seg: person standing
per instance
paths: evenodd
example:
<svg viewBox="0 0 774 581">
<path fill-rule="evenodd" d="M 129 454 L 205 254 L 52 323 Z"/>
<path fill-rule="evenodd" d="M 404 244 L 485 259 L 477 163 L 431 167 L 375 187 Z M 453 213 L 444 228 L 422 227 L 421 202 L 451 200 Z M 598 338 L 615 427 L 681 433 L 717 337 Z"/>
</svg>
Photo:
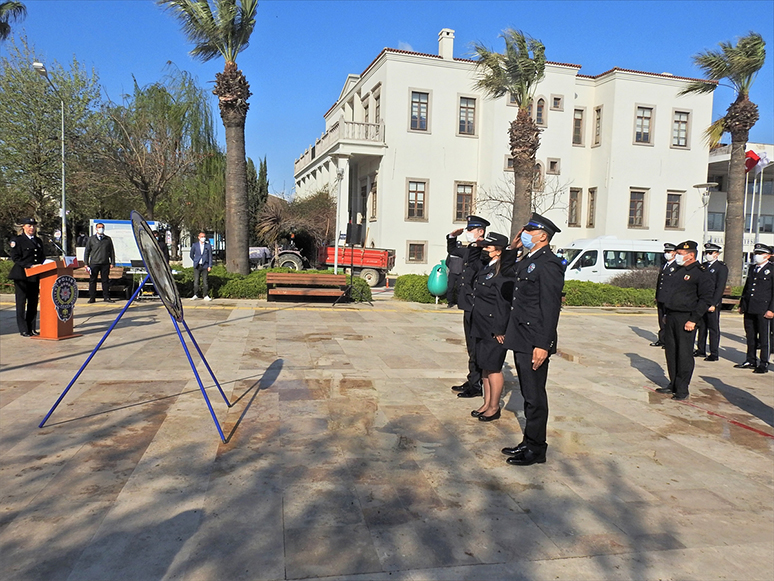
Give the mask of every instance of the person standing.
<svg viewBox="0 0 774 581">
<path fill-rule="evenodd" d="M 198 300 L 199 284 L 200 277 L 202 281 L 204 300 L 209 301 L 211 300 L 208 293 L 208 275 L 212 267 L 212 248 L 210 242 L 207 240 L 205 232 L 201 231 L 198 235 L 198 242 L 193 245 L 190 251 L 190 257 L 193 262 L 194 271 L 193 273 L 194 277 L 193 282 L 194 287 L 193 291 L 194 293 L 190 300 Z"/>
<path fill-rule="evenodd" d="M 473 290 L 476 276 L 483 266 L 481 259 L 481 248 L 474 244 L 483 239 L 486 229 L 490 224 L 487 220 L 470 214 L 467 218 L 467 226 L 463 229 L 458 229 L 450 233 L 447 237 L 447 254 L 458 256 L 462 259 L 462 267 L 459 277 L 457 300 L 457 307 L 464 312 L 463 324 L 467 350 L 469 356 L 467 380 L 461 385 L 452 387 L 452 390 L 459 392 L 457 396 L 461 398 L 470 398 L 482 396 L 482 381 L 481 370 L 475 362 L 475 340 L 471 333 L 471 314 L 473 306 Z M 457 237 L 464 232 L 468 246 L 458 246 Z"/>
<path fill-rule="evenodd" d="M 170 260 L 170 255 L 168 246 L 166 243 L 164 235 L 157 230 L 154 230 L 154 237 L 158 245 L 162 255 L 168 264 Z"/>
<path fill-rule="evenodd" d="M 561 305 L 565 266 L 560 259 L 550 250 L 549 243 L 553 236 L 561 231 L 553 222 L 534 212 L 517 239 L 512 242 L 511 249 L 523 246 L 525 254 L 515 266 L 515 278 L 510 315 L 504 343 L 505 347 L 513 351 L 516 369 L 522 395 L 524 400 L 525 427 L 523 441 L 515 447 L 502 448 L 502 453 L 508 456 L 506 462 L 511 465 L 525 466 L 545 462 L 547 447 L 546 436 L 548 416 L 548 401 L 546 387 L 550 355 L 556 352 L 558 323 Z M 504 267 L 513 262 L 515 250 L 505 252 L 503 257 Z"/>
<path fill-rule="evenodd" d="M 24 270 L 38 264 L 42 264 L 45 259 L 43 241 L 36 234 L 37 221 L 33 218 L 27 218 L 22 223 L 22 233 L 10 240 L 10 257 L 14 264 L 9 273 L 9 279 L 14 280 L 17 325 L 20 335 L 26 337 L 39 335 L 35 325 L 37 314 L 39 291 L 39 275 L 28 276 Z"/>
<path fill-rule="evenodd" d="M 115 302 L 110 296 L 110 284 L 109 275 L 111 266 L 115 266 L 115 253 L 112 239 L 104 233 L 104 223 L 96 223 L 95 232 L 86 242 L 84 253 L 84 262 L 90 275 L 89 286 L 89 298 L 88 303 L 94 303 L 96 299 L 96 286 L 97 276 L 99 273 L 101 283 L 104 302 Z"/>
<path fill-rule="evenodd" d="M 719 323 L 723 296 L 728 277 L 728 268 L 722 261 L 718 260 L 721 247 L 713 243 L 706 243 L 704 247 L 705 251 L 705 261 L 702 265 L 712 280 L 714 289 L 712 303 L 702 318 L 697 332 L 697 348 L 694 352 L 694 357 L 704 357 L 706 361 L 718 361 L 719 357 L 720 330 Z M 706 351 L 707 339 L 709 335 L 709 355 Z"/>
<path fill-rule="evenodd" d="M 755 373 L 767 373 L 770 358 L 771 348 L 770 344 L 772 319 L 774 319 L 774 265 L 771 261 L 774 251 L 773 247 L 759 243 L 754 245 L 754 255 L 755 265 L 750 267 L 741 298 L 739 308 L 744 317 L 744 325 L 747 347 L 746 358 L 744 362 L 733 367 L 737 368 L 753 368 Z M 760 357 L 756 360 L 756 346 L 760 351 Z"/>
<path fill-rule="evenodd" d="M 459 279 L 463 266 L 463 261 L 460 255 L 462 253 L 452 253 L 447 254 L 446 265 L 448 269 L 447 290 L 446 294 L 447 304 L 447 308 L 453 308 L 457 303 L 457 296 Z M 457 248 L 461 248 L 461 243 L 457 241 Z"/>
<path fill-rule="evenodd" d="M 695 366 L 693 351 L 697 326 L 702 317 L 712 303 L 714 287 L 711 277 L 697 260 L 698 246 L 696 242 L 690 240 L 677 245 L 676 263 L 679 267 L 673 275 L 669 296 L 664 306 L 665 316 L 665 349 L 667 369 L 670 382 L 668 386 L 656 389 L 660 393 L 671 393 L 674 400 L 686 400 L 689 396 L 689 386 Z"/>
<path fill-rule="evenodd" d="M 671 243 L 664 243 L 664 255 L 665 262 L 658 274 L 656 293 L 657 311 L 659 328 L 657 340 L 651 343 L 650 346 L 659 347 L 664 347 L 664 304 L 669 292 L 669 285 L 671 278 L 677 267 L 675 264 L 675 245 Z"/>
</svg>

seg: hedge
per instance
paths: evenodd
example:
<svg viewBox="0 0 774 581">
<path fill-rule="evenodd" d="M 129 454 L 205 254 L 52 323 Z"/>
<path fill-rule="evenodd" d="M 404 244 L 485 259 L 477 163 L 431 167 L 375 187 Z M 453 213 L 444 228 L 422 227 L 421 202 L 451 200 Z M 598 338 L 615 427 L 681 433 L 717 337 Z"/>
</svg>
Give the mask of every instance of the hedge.
<svg viewBox="0 0 774 581">
<path fill-rule="evenodd" d="M 0 292 L 4 293 L 13 294 L 15 291 L 13 281 L 8 278 L 10 271 L 13 266 L 13 262 L 10 260 L 0 260 Z"/>
<path fill-rule="evenodd" d="M 436 298 L 428 291 L 427 287 L 428 275 L 410 274 L 399 276 L 396 281 L 394 289 L 394 297 L 400 300 L 421 303 L 435 303 Z"/>
</svg>

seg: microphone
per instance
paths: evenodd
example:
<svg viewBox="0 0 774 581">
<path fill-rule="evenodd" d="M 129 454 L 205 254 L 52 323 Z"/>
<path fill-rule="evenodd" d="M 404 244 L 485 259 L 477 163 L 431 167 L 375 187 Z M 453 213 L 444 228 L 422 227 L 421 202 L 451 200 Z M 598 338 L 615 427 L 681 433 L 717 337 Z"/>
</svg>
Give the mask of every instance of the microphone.
<svg viewBox="0 0 774 581">
<path fill-rule="evenodd" d="M 66 253 L 61 246 L 58 245 L 52 238 L 48 238 L 48 241 L 61 253 L 63 258 L 66 258 Z"/>
</svg>

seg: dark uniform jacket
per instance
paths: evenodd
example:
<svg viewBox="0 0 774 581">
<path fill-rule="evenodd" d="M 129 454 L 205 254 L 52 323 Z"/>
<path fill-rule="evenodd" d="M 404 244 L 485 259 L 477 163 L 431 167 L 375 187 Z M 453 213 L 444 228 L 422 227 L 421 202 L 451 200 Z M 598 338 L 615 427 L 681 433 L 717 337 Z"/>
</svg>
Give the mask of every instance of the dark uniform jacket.
<svg viewBox="0 0 774 581">
<path fill-rule="evenodd" d="M 505 335 L 510 316 L 510 310 L 514 285 L 514 279 L 506 273 L 502 267 L 499 273 L 495 274 L 495 264 L 489 264 L 481 270 L 475 280 L 474 295 L 474 303 L 471 321 L 471 335 L 478 338 L 490 338 L 496 335 Z"/>
<path fill-rule="evenodd" d="M 697 324 L 712 303 L 714 289 L 712 277 L 699 262 L 694 262 L 687 266 L 678 267 L 671 277 L 670 286 L 670 293 L 664 304 L 667 311 L 690 313 L 689 320 Z"/>
<path fill-rule="evenodd" d="M 115 264 L 115 254 L 112 239 L 108 236 L 103 234 L 101 241 L 96 234 L 89 237 L 86 243 L 84 253 L 84 263 L 90 266 L 94 265 Z"/>
<path fill-rule="evenodd" d="M 728 277 L 728 268 L 724 263 L 717 259 L 716 261 L 703 263 L 705 270 L 709 274 L 714 286 L 714 291 L 711 306 L 720 307 L 722 303 L 722 299 Z"/>
<path fill-rule="evenodd" d="M 770 261 L 762 264 L 760 268 L 756 268 L 759 265 L 751 266 L 747 277 L 740 302 L 740 312 L 747 314 L 754 314 L 761 315 L 768 311 L 774 311 L 774 264 Z"/>
<path fill-rule="evenodd" d="M 466 311 L 471 311 L 473 307 L 473 298 L 474 282 L 477 274 L 482 269 L 484 265 L 481 260 L 481 248 L 472 246 L 463 247 L 457 245 L 456 237 L 447 236 L 447 251 L 450 256 L 459 256 L 462 260 L 462 269 L 460 275 L 457 298 L 457 304 L 459 309 Z"/>
<path fill-rule="evenodd" d="M 456 246 L 454 248 L 456 252 L 447 254 L 446 264 L 450 274 L 461 274 L 463 267 L 463 260 L 461 254 L 462 246 L 460 242 L 456 242 Z M 450 245 L 447 239 L 447 250 Z"/>
<path fill-rule="evenodd" d="M 556 353 L 558 320 L 560 312 L 565 267 L 561 260 L 552 252 L 547 245 L 534 252 L 533 256 L 525 255 L 515 266 L 514 272 L 515 278 L 510 316 L 504 345 L 515 352 L 532 353 L 535 347 L 545 349 L 551 354 Z M 503 255 L 504 265 L 513 261 L 514 251 L 505 251 Z"/>
<path fill-rule="evenodd" d="M 670 293 L 670 285 L 673 275 L 678 268 L 678 266 L 674 260 L 667 265 L 663 265 L 659 273 L 657 282 L 655 298 L 658 303 L 665 303 Z"/>
<path fill-rule="evenodd" d="M 23 233 L 11 239 L 11 244 L 10 257 L 14 264 L 8 275 L 10 280 L 24 280 L 35 281 L 40 278 L 37 276 L 28 277 L 24 269 L 29 268 L 36 264 L 42 264 L 45 259 L 43 244 L 42 240 L 36 236 L 31 239 Z"/>
</svg>

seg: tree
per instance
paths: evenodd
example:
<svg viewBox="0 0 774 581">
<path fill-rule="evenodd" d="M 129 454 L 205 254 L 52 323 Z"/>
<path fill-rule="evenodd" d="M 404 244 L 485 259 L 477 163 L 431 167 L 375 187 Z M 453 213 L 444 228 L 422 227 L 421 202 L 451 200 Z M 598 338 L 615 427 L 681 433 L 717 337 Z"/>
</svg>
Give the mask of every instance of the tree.
<svg viewBox="0 0 774 581">
<path fill-rule="evenodd" d="M 255 165 L 252 159 L 248 158 L 247 165 L 248 218 L 248 224 L 249 246 L 257 246 L 259 242 L 257 230 L 257 225 L 258 217 L 268 197 L 269 184 L 268 179 L 266 157 L 259 162 L 259 169 L 256 171 Z"/>
<path fill-rule="evenodd" d="M 511 238 L 515 237 L 521 226 L 527 222 L 532 212 L 532 187 L 540 130 L 529 115 L 529 108 L 538 83 L 544 78 L 545 64 L 545 47 L 540 41 L 513 29 L 507 29 L 500 35 L 505 42 L 505 53 L 501 54 L 490 50 L 480 43 L 474 43 L 474 50 L 478 58 L 477 68 L 479 75 L 475 86 L 494 99 L 508 94 L 518 107 L 516 119 L 509 124 L 509 141 L 514 173 L 513 212 L 511 218 Z"/>
<path fill-rule="evenodd" d="M 689 83 L 679 94 L 713 92 L 722 81 L 726 80 L 736 93 L 736 99 L 727 109 L 725 116 L 715 122 L 705 131 L 710 147 L 718 145 L 724 133 L 730 133 L 732 142 L 727 193 L 727 204 L 725 230 L 725 249 L 724 256 L 729 269 L 729 284 L 739 285 L 742 281 L 743 265 L 745 151 L 750 129 L 754 126 L 759 117 L 757 105 L 748 99 L 752 85 L 765 60 L 765 42 L 759 33 L 752 32 L 738 40 L 736 46 L 729 42 L 719 42 L 720 50 L 707 50 L 693 56 L 694 64 L 703 71 L 706 81 L 699 80 Z"/>
<path fill-rule="evenodd" d="M 0 41 L 4 41 L 10 36 L 11 30 L 10 22 L 22 21 L 26 16 L 26 7 L 22 2 L 14 1 L 2 1 L 0 4 Z"/>
<path fill-rule="evenodd" d="M 247 181 L 244 132 L 246 115 L 249 107 L 247 100 L 251 94 L 248 83 L 241 70 L 237 69 L 236 56 L 248 47 L 250 37 L 254 29 L 258 0 L 171 0 L 157 0 L 158 4 L 170 10 L 181 24 L 183 30 L 194 47 L 190 54 L 204 63 L 220 55 L 225 59 L 224 72 L 216 74 L 214 93 L 218 98 L 221 117 L 225 128 L 226 152 L 226 266 L 229 272 L 249 274 Z"/>
</svg>

